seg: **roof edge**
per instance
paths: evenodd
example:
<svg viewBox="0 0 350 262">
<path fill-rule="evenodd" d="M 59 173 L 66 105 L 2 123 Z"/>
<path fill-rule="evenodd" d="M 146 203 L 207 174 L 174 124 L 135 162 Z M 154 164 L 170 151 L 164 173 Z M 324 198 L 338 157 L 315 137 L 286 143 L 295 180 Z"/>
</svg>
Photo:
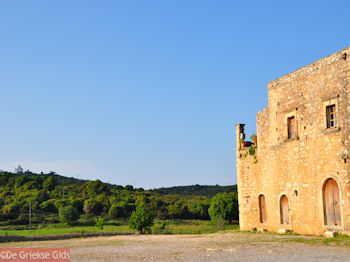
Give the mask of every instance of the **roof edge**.
<svg viewBox="0 0 350 262">
<path fill-rule="evenodd" d="M 339 55 L 341 55 L 346 52 L 350 51 L 350 46 L 347 46 L 347 47 L 329 55 L 319 59 L 311 63 L 297 69 L 278 78 L 268 82 L 268 88 L 272 87 L 276 85 L 281 81 L 285 81 L 288 78 L 292 77 L 297 73 L 301 71 L 314 71 L 315 67 L 316 67 L 324 62 L 328 60 L 329 62 L 333 61 L 337 59 Z"/>
</svg>

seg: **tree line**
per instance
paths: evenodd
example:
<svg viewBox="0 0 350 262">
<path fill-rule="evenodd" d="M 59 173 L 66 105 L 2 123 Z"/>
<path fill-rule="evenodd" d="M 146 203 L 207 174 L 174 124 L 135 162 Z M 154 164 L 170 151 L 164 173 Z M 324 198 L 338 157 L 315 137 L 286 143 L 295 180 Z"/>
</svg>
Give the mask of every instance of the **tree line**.
<svg viewBox="0 0 350 262">
<path fill-rule="evenodd" d="M 218 216 L 230 221 L 238 220 L 237 188 L 232 186 L 231 193 L 226 187 L 224 193 L 220 193 L 212 198 L 207 196 L 175 194 L 154 190 L 150 191 L 139 188 L 134 188 L 130 185 L 124 186 L 114 185 L 97 180 L 89 181 L 63 177 L 54 173 L 46 174 L 36 174 L 29 172 L 22 174 L 16 174 L 8 172 L 0 172 L 0 225 L 24 225 L 28 223 L 29 217 L 28 213 L 30 206 L 32 215 L 31 219 L 33 224 L 46 224 L 57 223 L 72 215 L 75 220 L 90 220 L 100 216 L 107 220 L 118 219 L 128 219 L 138 206 L 145 206 L 158 219 L 200 219 L 207 220 Z M 194 185 L 197 189 L 202 186 Z M 219 190 L 217 185 L 214 190 Z"/>
</svg>

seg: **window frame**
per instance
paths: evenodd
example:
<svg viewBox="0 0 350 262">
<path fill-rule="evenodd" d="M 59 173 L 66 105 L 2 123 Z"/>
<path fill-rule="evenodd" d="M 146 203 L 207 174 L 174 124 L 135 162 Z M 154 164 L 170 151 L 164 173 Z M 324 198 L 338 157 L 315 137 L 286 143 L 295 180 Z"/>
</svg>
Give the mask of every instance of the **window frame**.
<svg viewBox="0 0 350 262">
<path fill-rule="evenodd" d="M 339 122 L 338 103 L 339 97 L 337 96 L 335 97 L 326 99 L 322 101 L 322 105 L 323 123 L 323 130 L 326 131 L 338 130 L 339 128 Z M 328 113 L 327 111 L 330 106 L 334 106 L 334 109 L 333 113 L 334 117 L 333 122 L 334 120 L 334 126 L 330 126 L 328 123 Z"/>
<path fill-rule="evenodd" d="M 287 137 L 288 139 L 292 139 L 292 138 L 296 137 L 296 120 L 294 115 L 287 118 Z"/>
<path fill-rule="evenodd" d="M 284 139 L 287 140 L 293 140 L 298 138 L 298 124 L 297 109 L 296 109 L 292 111 L 288 111 L 288 113 L 285 113 L 284 117 Z M 289 122 L 288 124 L 290 118 L 294 118 L 294 126 L 293 130 L 295 131 L 293 133 L 290 137 L 289 134 Z"/>
<path fill-rule="evenodd" d="M 326 111 L 326 127 L 327 129 L 336 128 L 336 105 L 334 104 L 330 104 L 332 105 L 328 105 L 325 107 Z"/>
</svg>

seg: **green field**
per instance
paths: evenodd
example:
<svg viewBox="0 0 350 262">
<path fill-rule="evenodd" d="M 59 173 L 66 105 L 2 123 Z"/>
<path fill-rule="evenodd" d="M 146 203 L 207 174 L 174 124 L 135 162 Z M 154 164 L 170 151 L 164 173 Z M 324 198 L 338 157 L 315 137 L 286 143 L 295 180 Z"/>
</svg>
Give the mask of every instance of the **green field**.
<svg viewBox="0 0 350 262">
<path fill-rule="evenodd" d="M 219 228 L 214 224 L 210 221 L 196 220 L 167 220 L 163 221 L 161 220 L 156 222 L 152 229 L 152 233 L 155 234 L 205 234 L 212 233 L 224 230 L 239 230 L 239 225 L 226 225 L 222 228 Z"/>
<path fill-rule="evenodd" d="M 202 234 L 213 233 L 219 231 L 216 225 L 212 224 L 210 221 L 194 220 L 157 220 L 149 233 L 156 234 Z M 0 228 L 0 236 L 13 235 L 29 236 L 42 235 L 68 234 L 73 233 L 100 232 L 100 230 L 94 226 L 79 226 L 67 227 L 62 224 L 52 224 L 44 227 L 32 229 L 33 230 L 13 230 L 6 227 L 7 231 Z M 126 225 L 105 225 L 102 231 L 105 232 L 113 232 L 130 231 L 129 227 L 125 224 Z M 224 227 L 219 230 L 238 230 L 240 226 L 236 225 L 227 225 Z"/>
<path fill-rule="evenodd" d="M 58 228 L 52 227 L 29 230 L 0 230 L 0 235 L 3 236 L 7 234 L 8 235 L 34 236 L 37 235 L 48 235 L 63 234 L 93 232 L 99 232 L 101 231 L 97 228 L 93 226 L 77 226 L 75 227 L 66 227 Z M 102 231 L 105 232 L 129 231 L 129 227 L 126 225 L 118 226 L 114 226 L 106 225 Z"/>
</svg>

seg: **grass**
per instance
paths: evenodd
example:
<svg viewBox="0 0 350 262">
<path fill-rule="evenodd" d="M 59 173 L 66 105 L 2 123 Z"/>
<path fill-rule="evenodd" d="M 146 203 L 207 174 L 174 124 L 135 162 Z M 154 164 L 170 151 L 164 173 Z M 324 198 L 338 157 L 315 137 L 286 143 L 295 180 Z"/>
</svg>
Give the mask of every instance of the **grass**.
<svg viewBox="0 0 350 262">
<path fill-rule="evenodd" d="M 214 233 L 223 230 L 238 230 L 240 226 L 236 225 L 227 225 L 219 230 L 216 225 L 214 225 L 211 221 L 195 220 L 180 220 L 182 221 L 174 220 L 163 220 L 165 221 L 160 220 L 155 222 L 155 224 L 152 228 L 152 233 L 155 234 L 205 234 Z"/>
<path fill-rule="evenodd" d="M 64 234 L 88 232 L 100 232 L 100 230 L 94 226 L 83 226 L 63 227 L 50 226 L 43 228 L 39 228 L 31 230 L 0 230 L 0 236 L 11 235 L 29 236 L 40 235 L 47 235 Z M 117 226 L 111 225 L 106 225 L 102 231 L 105 232 L 110 232 L 129 231 L 129 227 L 126 225 Z"/>
<path fill-rule="evenodd" d="M 239 229 L 239 225 L 227 225 L 219 230 L 211 221 L 195 220 L 156 220 L 154 225 L 151 230 L 152 234 L 204 234 L 213 233 L 217 232 L 221 230 L 235 230 Z M 13 235 L 27 236 L 44 235 L 69 234 L 72 233 L 101 232 L 98 228 L 94 226 L 76 226 L 68 227 L 63 224 L 60 223 L 56 224 L 50 224 L 40 227 L 42 228 L 37 227 L 31 230 L 23 229 L 17 230 L 22 227 L 0 227 L 0 236 Z M 124 221 L 124 224 L 114 223 L 104 226 L 103 232 L 111 232 L 130 231 L 128 226 Z"/>
<path fill-rule="evenodd" d="M 313 245 L 318 245 L 333 246 L 346 247 L 350 247 L 350 236 L 341 234 L 337 236 L 332 238 L 326 238 L 322 236 L 321 237 L 311 238 L 305 238 L 299 237 L 291 240 L 299 243 L 303 243 Z"/>
<path fill-rule="evenodd" d="M 312 245 L 331 246 L 350 247 L 350 236 L 341 234 L 333 238 L 326 238 L 322 236 L 305 236 L 294 233 L 279 234 L 275 232 L 265 232 L 239 231 L 239 225 L 224 225 L 223 227 L 219 228 L 210 221 L 196 220 L 156 220 L 154 225 L 151 230 L 152 234 L 208 234 L 220 231 L 229 232 L 239 232 L 245 234 L 257 234 L 257 235 L 253 242 L 290 242 L 307 244 Z M 62 224 L 49 224 L 42 228 L 38 228 L 31 230 L 15 230 L 8 227 L 4 230 L 5 227 L 0 228 L 0 236 L 13 235 L 29 236 L 40 235 L 49 235 L 94 232 L 100 232 L 100 230 L 94 226 L 79 226 L 67 227 Z M 111 232 L 130 231 L 129 227 L 125 223 L 121 226 L 117 221 L 104 226 L 103 232 Z"/>
<path fill-rule="evenodd" d="M 302 235 L 292 232 L 282 234 L 275 232 L 264 232 L 254 231 L 256 232 L 248 231 L 240 231 L 241 233 L 250 234 L 257 234 L 261 235 L 261 238 L 255 240 L 255 242 L 290 242 L 301 243 L 311 245 L 325 246 L 329 246 L 346 247 L 350 248 L 350 236 L 343 234 L 339 234 L 338 236 L 331 238 L 327 238 L 323 236 Z M 271 235 L 273 238 L 263 238 L 264 235 Z M 275 237 L 273 236 L 282 236 L 280 237 Z M 294 237 L 287 237 L 292 236 Z"/>
</svg>

